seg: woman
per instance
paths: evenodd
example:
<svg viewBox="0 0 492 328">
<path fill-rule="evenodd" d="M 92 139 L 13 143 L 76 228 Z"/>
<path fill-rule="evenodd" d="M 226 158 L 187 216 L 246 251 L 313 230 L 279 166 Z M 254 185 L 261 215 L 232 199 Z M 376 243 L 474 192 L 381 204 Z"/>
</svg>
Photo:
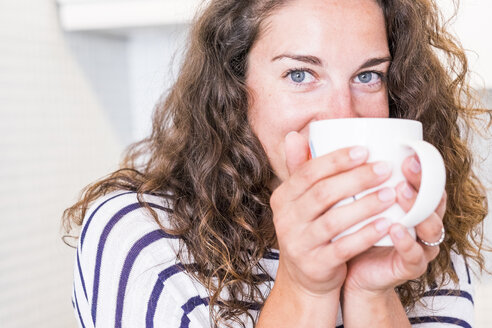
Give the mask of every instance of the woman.
<svg viewBox="0 0 492 328">
<path fill-rule="evenodd" d="M 471 169 L 471 153 L 460 137 L 459 121 L 470 123 L 474 115 L 482 112 L 471 107 L 471 92 L 465 81 L 468 66 L 463 51 L 441 25 L 436 5 L 428 0 L 249 0 L 213 0 L 193 25 L 190 44 L 178 79 L 165 101 L 156 108 L 151 136 L 130 148 L 120 170 L 88 187 L 80 201 L 65 212 L 64 223 L 68 232 L 72 222 L 81 227 L 75 270 L 73 304 L 81 327 L 207 327 L 211 326 L 276 327 L 393 327 L 423 326 L 427 322 L 442 322 L 468 328 L 473 322 L 472 280 L 466 263 L 474 261 L 483 269 L 481 222 L 487 214 L 486 194 Z M 345 149 L 314 159 L 309 159 L 306 128 L 311 121 L 341 117 L 398 117 L 422 121 L 426 139 L 440 150 L 447 166 L 447 192 L 433 214 L 416 227 L 418 239 L 414 241 L 403 227 L 381 219 L 356 232 L 332 242 L 332 238 L 348 227 L 397 203 L 408 212 L 419 188 L 420 168 L 417 157 L 408 157 L 402 168 L 407 181 L 367 196 L 344 207 L 332 208 L 340 200 L 380 184 L 392 174 L 386 163 L 367 163 L 368 153 L 364 148 Z M 396 246 L 380 248 L 371 245 L 388 233 Z M 444 66 L 437 58 L 436 49 L 447 56 L 450 65 Z"/>
</svg>

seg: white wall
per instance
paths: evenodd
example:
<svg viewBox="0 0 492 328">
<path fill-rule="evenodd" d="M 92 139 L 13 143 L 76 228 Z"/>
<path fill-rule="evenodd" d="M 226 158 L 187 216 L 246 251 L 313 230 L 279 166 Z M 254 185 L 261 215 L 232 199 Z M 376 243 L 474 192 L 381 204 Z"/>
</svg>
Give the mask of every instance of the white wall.
<svg viewBox="0 0 492 328">
<path fill-rule="evenodd" d="M 125 141 L 120 134 L 116 117 L 105 108 L 109 104 L 120 104 L 119 98 L 125 98 L 125 87 L 119 84 L 124 75 L 118 71 L 126 68 L 118 58 L 125 45 L 118 39 L 106 38 L 67 40 L 58 25 L 57 8 L 52 0 L 1 0 L 0 5 L 0 252 L 0 328 L 27 327 L 65 328 L 76 327 L 71 302 L 72 267 L 74 251 L 61 243 L 59 229 L 62 211 L 73 202 L 83 186 L 115 168 Z M 79 46 L 85 54 L 83 60 L 97 70 L 97 76 L 90 76 L 72 51 Z M 109 101 L 101 101 L 95 88 L 94 80 L 101 82 L 97 87 L 103 87 Z M 123 124 L 128 126 L 128 116 Z"/>
<path fill-rule="evenodd" d="M 126 37 L 91 33 L 75 33 L 64 33 L 63 37 L 70 50 L 71 55 L 82 74 L 105 116 L 110 123 L 120 142 L 125 145 L 132 141 L 132 109 L 130 83 L 130 79 L 128 55 L 129 44 Z"/>
<path fill-rule="evenodd" d="M 159 95 L 169 86 L 174 74 L 169 70 L 172 55 L 186 30 L 182 25 L 157 32 L 143 30 L 131 36 L 133 40 L 112 34 L 78 33 L 63 33 L 59 26 L 57 8 L 53 0 L 7 0 L 0 3 L 0 213 L 0 328 L 27 327 L 65 328 L 76 326 L 71 301 L 72 268 L 74 251 L 60 241 L 60 220 L 63 210 L 74 202 L 82 187 L 115 169 L 123 148 L 131 142 L 142 137 L 149 131 L 151 110 Z"/>
<path fill-rule="evenodd" d="M 154 29 L 138 30 L 130 35 L 128 44 L 129 50 L 129 55 L 128 59 L 129 63 L 132 112 L 133 134 L 133 140 L 139 140 L 147 136 L 151 128 L 151 116 L 155 105 L 161 95 L 165 94 L 172 85 L 178 73 L 182 57 L 183 50 L 185 46 L 188 29 L 188 25 L 173 25 L 158 29 Z"/>
<path fill-rule="evenodd" d="M 461 0 L 458 15 L 451 25 L 452 28 L 460 40 L 464 48 L 467 49 L 467 55 L 470 62 L 470 68 L 474 71 L 473 78 L 474 85 L 480 88 L 486 87 L 492 89 L 492 39 L 491 35 L 492 29 L 492 1 L 488 0 Z M 453 0 L 436 0 L 448 17 L 454 10 Z"/>
</svg>

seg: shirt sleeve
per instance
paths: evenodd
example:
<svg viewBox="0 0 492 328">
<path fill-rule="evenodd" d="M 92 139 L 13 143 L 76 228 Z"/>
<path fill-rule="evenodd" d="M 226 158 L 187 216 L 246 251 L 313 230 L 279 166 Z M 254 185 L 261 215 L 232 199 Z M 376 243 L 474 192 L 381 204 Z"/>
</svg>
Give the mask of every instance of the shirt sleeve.
<svg viewBox="0 0 492 328">
<path fill-rule="evenodd" d="M 172 328 L 192 327 L 210 327 L 207 291 L 186 272 L 187 267 L 177 261 L 176 253 L 180 245 L 180 239 L 176 236 L 170 235 L 163 232 L 148 211 L 138 201 L 135 193 L 129 192 L 108 194 L 98 201 L 87 211 L 79 240 L 74 270 L 73 304 L 79 327 L 114 328 L 167 327 Z M 169 210 L 160 198 L 146 196 L 146 201 L 156 212 L 163 225 L 167 225 Z"/>
<path fill-rule="evenodd" d="M 474 326 L 474 299 L 473 278 L 469 268 L 462 256 L 452 252 L 451 254 L 452 266 L 459 279 L 458 284 L 450 280 L 440 289 L 434 288 L 428 289 L 421 301 L 415 305 L 408 315 L 410 321 L 413 327 L 420 328 L 457 327 L 470 328 Z"/>
</svg>

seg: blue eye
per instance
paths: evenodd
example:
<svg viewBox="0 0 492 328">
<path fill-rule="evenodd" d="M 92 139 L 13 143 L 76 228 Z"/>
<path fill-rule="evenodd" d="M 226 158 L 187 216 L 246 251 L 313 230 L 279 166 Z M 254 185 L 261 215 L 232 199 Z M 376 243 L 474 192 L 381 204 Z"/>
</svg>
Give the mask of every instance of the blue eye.
<svg viewBox="0 0 492 328">
<path fill-rule="evenodd" d="M 369 84 L 373 84 L 378 83 L 381 79 L 381 75 L 375 72 L 364 72 L 359 74 L 358 74 L 355 79 L 354 79 L 356 83 Z"/>
<path fill-rule="evenodd" d="M 315 80 L 314 76 L 306 70 L 302 69 L 293 69 L 288 72 L 287 75 L 290 79 L 293 82 L 297 84 L 304 84 L 312 82 Z"/>
<path fill-rule="evenodd" d="M 358 75 L 359 81 L 362 83 L 369 83 L 372 79 L 372 74 L 371 72 L 367 72 Z"/>
<path fill-rule="evenodd" d="M 306 75 L 304 71 L 301 71 L 297 70 L 290 73 L 290 76 L 293 82 L 300 83 L 302 83 L 304 80 Z"/>
</svg>

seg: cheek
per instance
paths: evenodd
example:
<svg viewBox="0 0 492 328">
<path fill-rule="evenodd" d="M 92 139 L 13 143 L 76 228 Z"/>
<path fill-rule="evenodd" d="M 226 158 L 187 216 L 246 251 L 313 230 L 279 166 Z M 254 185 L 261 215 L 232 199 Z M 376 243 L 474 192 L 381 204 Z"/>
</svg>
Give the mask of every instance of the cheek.
<svg viewBox="0 0 492 328">
<path fill-rule="evenodd" d="M 283 177 L 286 170 L 284 148 L 284 137 L 282 121 L 273 117 L 269 111 L 264 111 L 258 108 L 252 108 L 250 111 L 250 124 L 253 131 L 259 140 L 268 158 L 270 164 L 277 177 Z"/>
<path fill-rule="evenodd" d="M 306 121 L 305 116 L 306 111 L 299 110 L 298 104 L 287 97 L 275 97 L 270 95 L 262 97 L 256 97 L 256 101 L 249 111 L 249 119 L 251 127 L 261 143 L 268 157 L 270 163 L 277 177 L 282 181 L 288 176 L 285 160 L 285 149 L 284 140 L 286 135 L 291 131 L 304 132 L 306 124 L 302 123 Z"/>
<path fill-rule="evenodd" d="M 284 137 L 289 131 L 296 131 L 300 132 L 309 121 L 309 109 L 315 107 L 308 105 L 300 96 L 291 96 L 286 92 L 279 90 L 268 90 L 268 85 L 265 88 L 256 90 L 254 98 L 251 103 L 251 108 L 249 111 L 249 119 L 255 133 L 259 136 L 263 134 L 274 135 Z"/>
<path fill-rule="evenodd" d="M 386 91 L 382 91 L 375 94 L 360 94 L 355 97 L 355 104 L 357 112 L 361 114 L 362 117 L 389 117 L 389 106 L 387 93 Z"/>
</svg>

